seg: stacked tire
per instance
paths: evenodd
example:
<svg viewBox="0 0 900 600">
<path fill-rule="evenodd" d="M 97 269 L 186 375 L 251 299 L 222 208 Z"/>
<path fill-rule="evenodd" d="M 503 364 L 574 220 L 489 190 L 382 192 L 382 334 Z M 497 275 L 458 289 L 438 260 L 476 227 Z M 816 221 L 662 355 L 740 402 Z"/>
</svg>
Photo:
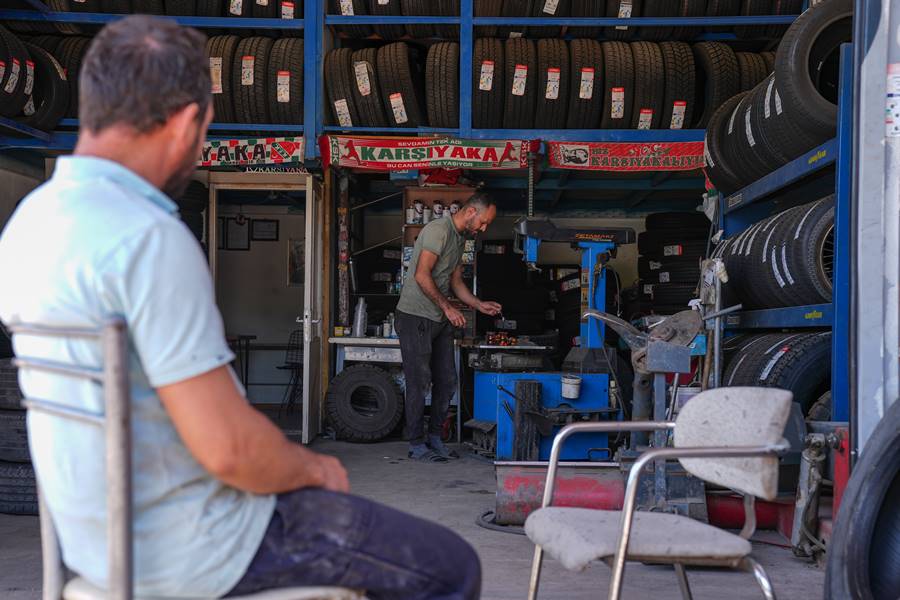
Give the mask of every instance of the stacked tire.
<svg viewBox="0 0 900 600">
<path fill-rule="evenodd" d="M 45 131 L 53 130 L 70 109 L 70 84 L 67 80 L 65 68 L 49 49 L 58 46 L 60 38 L 48 35 L 40 36 L 24 41 L 0 26 L 0 104 L 0 116 L 11 117 L 26 126 Z"/>
<path fill-rule="evenodd" d="M 709 121 L 706 134 L 707 174 L 710 180 L 721 193 L 729 194 L 762 177 L 835 136 L 836 132 L 840 47 L 852 39 L 852 2 L 848 0 L 825 0 L 806 11 L 788 29 L 778 48 L 773 73 L 749 89 L 722 102 Z M 757 64 L 746 67 L 758 74 L 764 66 Z"/>
<path fill-rule="evenodd" d="M 729 278 L 726 303 L 730 305 L 740 302 L 747 308 L 770 308 L 830 303 L 832 299 L 832 280 L 834 264 L 834 195 L 780 212 L 748 227 L 740 234 L 719 243 L 711 257 L 723 259 Z"/>
<path fill-rule="evenodd" d="M 639 283 L 642 294 L 642 304 L 648 306 L 651 312 L 664 315 L 671 314 L 687 309 L 689 301 L 695 297 L 695 292 L 700 276 L 700 263 L 705 255 L 710 223 L 703 214 L 695 213 L 658 213 L 646 217 L 646 230 L 638 235 L 638 248 L 640 256 L 638 260 Z"/>
<path fill-rule="evenodd" d="M 12 363 L 12 358 L 0 358 L 0 513 L 26 515 L 37 515 L 37 496 L 34 470 L 31 466 L 26 427 L 26 411 L 21 407 L 22 395 L 18 387 L 17 370 Z"/>
</svg>

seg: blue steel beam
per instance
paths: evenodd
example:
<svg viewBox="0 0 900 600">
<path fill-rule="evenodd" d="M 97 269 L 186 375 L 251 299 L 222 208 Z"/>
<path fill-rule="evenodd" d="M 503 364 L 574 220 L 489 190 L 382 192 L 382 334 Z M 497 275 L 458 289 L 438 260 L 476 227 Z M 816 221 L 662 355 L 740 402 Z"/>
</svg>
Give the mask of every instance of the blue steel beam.
<svg viewBox="0 0 900 600">
<path fill-rule="evenodd" d="M 44 13 L 50 12 L 48 6 L 40 0 L 23 0 L 28 4 L 38 11 Z"/>
<path fill-rule="evenodd" d="M 834 318 L 834 312 L 832 304 L 815 305 L 748 311 L 727 315 L 725 325 L 726 329 L 770 329 L 793 328 L 827 328 L 832 326 Z"/>
<path fill-rule="evenodd" d="M 198 28 L 230 28 L 253 29 L 304 29 L 304 19 L 274 19 L 223 17 L 161 16 L 161 18 L 173 19 L 180 24 Z M 0 10 L 0 20 L 25 21 L 35 21 L 78 24 L 105 24 L 122 18 L 129 15 L 122 14 L 80 13 L 58 12 L 42 12 L 22 10 Z"/>
<path fill-rule="evenodd" d="M 320 91 L 323 78 L 322 63 L 323 33 L 324 27 L 322 23 L 323 15 L 322 3 L 307 0 L 304 4 L 304 22 L 312 25 L 304 31 L 304 123 L 309 125 L 309 133 L 305 133 L 304 159 L 308 161 L 314 160 L 319 154 L 317 141 L 319 131 L 318 127 L 323 121 L 323 110 Z"/>
<path fill-rule="evenodd" d="M 46 141 L 50 139 L 50 134 L 46 132 L 24 125 L 12 119 L 4 117 L 0 117 L 0 130 L 9 130 L 21 134 L 29 136 Z"/>
</svg>

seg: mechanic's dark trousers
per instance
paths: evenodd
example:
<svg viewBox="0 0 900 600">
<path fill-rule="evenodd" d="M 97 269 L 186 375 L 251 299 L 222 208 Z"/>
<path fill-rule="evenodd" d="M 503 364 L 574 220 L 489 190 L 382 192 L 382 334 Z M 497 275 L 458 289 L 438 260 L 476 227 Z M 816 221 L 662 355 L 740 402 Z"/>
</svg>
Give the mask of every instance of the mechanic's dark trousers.
<svg viewBox="0 0 900 600">
<path fill-rule="evenodd" d="M 453 326 L 447 321 L 440 322 L 398 311 L 395 318 L 395 327 L 399 336 L 406 386 L 405 411 L 405 435 L 412 445 L 423 444 L 427 441 L 424 422 L 425 397 L 431 390 L 431 406 L 428 435 L 441 435 L 443 425 L 448 413 L 450 402 L 456 390 L 457 380 L 453 346 Z"/>
<path fill-rule="evenodd" d="M 277 495 L 276 508 L 260 547 L 243 577 L 228 596 L 245 595 L 268 589 L 289 587 L 334 586 L 363 590 L 370 600 L 476 600 L 480 597 L 481 579 L 480 562 L 473 548 L 457 535 L 444 527 L 360 497 L 312 488 Z"/>
</svg>

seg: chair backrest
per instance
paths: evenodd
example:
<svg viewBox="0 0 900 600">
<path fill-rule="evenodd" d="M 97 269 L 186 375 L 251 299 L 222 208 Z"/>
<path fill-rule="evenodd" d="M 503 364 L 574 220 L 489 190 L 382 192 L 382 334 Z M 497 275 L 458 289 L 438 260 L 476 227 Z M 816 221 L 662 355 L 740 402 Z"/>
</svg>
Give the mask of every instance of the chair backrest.
<svg viewBox="0 0 900 600">
<path fill-rule="evenodd" d="M 301 365 L 303 362 L 302 335 L 302 330 L 296 329 L 290 333 L 285 359 L 285 364 L 290 365 Z"/>
<path fill-rule="evenodd" d="M 131 460 L 131 411 L 126 322 L 121 318 L 112 318 L 102 328 L 90 329 L 62 328 L 20 323 L 11 324 L 9 328 L 15 335 L 38 336 L 57 338 L 84 338 L 97 340 L 102 346 L 103 362 L 102 369 L 56 362 L 28 356 L 18 356 L 14 362 L 20 369 L 37 370 L 64 376 L 91 380 L 103 386 L 104 413 L 98 414 L 67 406 L 56 401 L 26 397 L 22 403 L 27 409 L 87 423 L 104 428 L 106 451 L 105 462 L 107 482 L 108 597 L 114 600 L 131 600 L 133 593 L 132 465 Z M 61 600 L 65 578 L 58 538 L 37 478 L 43 564 L 43 600 Z"/>
<path fill-rule="evenodd" d="M 781 443 L 790 412 L 793 395 L 788 391 L 771 388 L 725 387 L 702 392 L 688 401 L 678 415 L 674 432 L 674 446 L 679 447 L 712 447 L 767 446 Z M 721 458 L 692 458 L 679 460 L 686 470 L 704 480 L 768 500 L 774 499 L 777 493 L 778 473 L 778 457 L 773 455 L 759 457 Z"/>
</svg>

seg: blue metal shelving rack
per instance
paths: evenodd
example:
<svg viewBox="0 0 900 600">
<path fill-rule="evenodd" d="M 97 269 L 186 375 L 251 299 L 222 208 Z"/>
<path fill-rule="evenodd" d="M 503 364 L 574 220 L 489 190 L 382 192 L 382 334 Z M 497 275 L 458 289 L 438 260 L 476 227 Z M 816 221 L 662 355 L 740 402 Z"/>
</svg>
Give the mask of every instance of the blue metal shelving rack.
<svg viewBox="0 0 900 600">
<path fill-rule="evenodd" d="M 788 186 L 814 175 L 829 166 L 834 164 L 835 216 L 835 236 L 832 303 L 824 304 L 749 311 L 734 314 L 726 318 L 725 328 L 735 330 L 805 328 L 830 328 L 832 332 L 832 421 L 849 421 L 849 381 L 847 371 L 849 355 L 850 283 L 850 245 L 851 225 L 850 194 L 852 139 L 852 52 L 850 44 L 845 44 L 841 51 L 837 136 L 752 184 L 720 201 L 720 225 L 726 236 L 733 236 L 774 211 L 773 195 Z"/>
</svg>

